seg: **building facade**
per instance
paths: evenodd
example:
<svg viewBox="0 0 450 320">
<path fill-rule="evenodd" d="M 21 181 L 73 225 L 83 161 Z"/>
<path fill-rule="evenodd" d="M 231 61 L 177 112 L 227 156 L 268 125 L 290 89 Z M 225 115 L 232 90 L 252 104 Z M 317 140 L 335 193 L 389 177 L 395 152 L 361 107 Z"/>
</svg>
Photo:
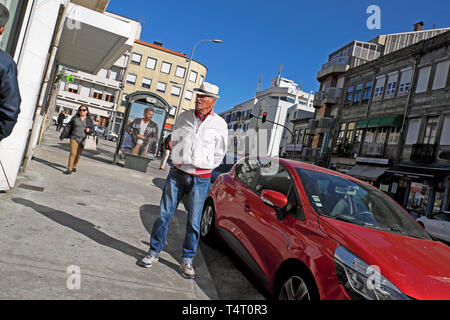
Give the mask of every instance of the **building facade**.
<svg viewBox="0 0 450 320">
<path fill-rule="evenodd" d="M 103 68 L 108 69 L 131 47 L 130 42 L 134 42 L 132 26 L 120 20 L 104 14 L 108 1 L 80 1 L 76 4 L 68 0 L 52 0 L 18 1 L 12 0 L 4 2 L 12 13 L 8 24 L 9 31 L 0 38 L 1 46 L 13 57 L 18 67 L 18 81 L 22 98 L 21 111 L 18 121 L 10 137 L 0 141 L 0 159 L 3 167 L 0 174 L 0 190 L 7 190 L 14 187 L 20 169 L 26 169 L 26 165 L 31 158 L 44 128 L 45 117 L 51 104 L 50 98 L 59 65 L 64 65 L 89 73 L 97 73 Z"/>
<path fill-rule="evenodd" d="M 194 89 L 200 87 L 206 77 L 207 72 L 207 68 L 199 62 L 192 60 L 190 71 L 188 76 L 187 73 L 189 59 L 185 54 L 165 48 L 161 43 L 155 43 L 151 44 L 143 41 L 135 41 L 129 61 L 124 83 L 124 90 L 120 97 L 120 104 L 118 108 L 118 112 L 125 113 L 126 99 L 127 95 L 140 91 L 145 91 L 155 93 L 167 101 L 171 108 L 167 121 L 165 130 L 170 131 L 175 121 L 176 110 L 181 100 L 181 112 L 195 108 Z M 186 79 L 186 86 L 183 99 L 180 95 L 183 88 L 183 84 Z"/>
<path fill-rule="evenodd" d="M 313 93 L 308 93 L 298 88 L 298 85 L 291 80 L 280 77 L 271 80 L 271 87 L 263 91 L 257 93 L 254 98 L 237 105 L 231 109 L 221 114 L 227 123 L 230 133 L 229 153 L 234 153 L 237 148 L 240 155 L 257 154 L 263 154 L 277 157 L 285 152 L 288 139 L 283 139 L 283 137 L 291 134 L 283 126 L 289 125 L 289 119 L 292 119 L 298 110 L 313 111 Z M 262 123 L 261 119 L 264 113 L 267 113 L 267 122 Z M 257 150 L 254 148 L 261 148 Z"/>
<path fill-rule="evenodd" d="M 416 215 L 428 215 L 441 210 L 449 210 L 450 146 L 450 31 L 382 56 L 378 59 L 347 71 L 344 87 L 346 94 L 340 104 L 338 119 L 334 134 L 333 151 L 330 162 L 332 168 L 371 183 L 394 198 L 397 202 Z"/>
</svg>

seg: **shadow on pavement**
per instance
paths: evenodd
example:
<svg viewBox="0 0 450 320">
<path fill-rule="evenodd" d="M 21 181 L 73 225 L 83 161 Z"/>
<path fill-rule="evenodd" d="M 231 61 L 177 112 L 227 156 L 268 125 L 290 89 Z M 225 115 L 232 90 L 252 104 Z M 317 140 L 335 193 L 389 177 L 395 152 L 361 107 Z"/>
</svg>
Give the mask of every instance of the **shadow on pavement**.
<svg viewBox="0 0 450 320">
<path fill-rule="evenodd" d="M 58 171 L 63 172 L 66 170 L 66 167 L 62 165 L 38 158 L 34 157 L 33 156 L 32 160 L 41 163 Z"/>
<path fill-rule="evenodd" d="M 83 157 L 102 162 L 108 164 L 112 165 L 113 159 L 115 154 L 111 152 L 97 147 L 96 151 L 91 150 L 87 150 L 83 151 L 82 156 Z M 70 146 L 67 144 L 58 144 L 49 146 L 55 148 L 60 149 L 66 151 L 70 154 Z M 98 155 L 103 155 L 109 158 L 106 158 L 98 157 Z M 68 153 L 67 158 L 70 157 Z"/>
<path fill-rule="evenodd" d="M 52 208 L 35 203 L 29 200 L 18 198 L 13 198 L 12 201 L 18 204 L 31 208 L 42 215 L 55 222 L 61 225 L 69 228 L 84 235 L 94 241 L 100 244 L 116 250 L 137 259 L 137 264 L 147 253 L 126 243 L 111 237 L 103 232 L 97 229 L 95 225 L 90 222 L 73 216 L 65 212 L 56 210 Z"/>
<path fill-rule="evenodd" d="M 166 179 L 158 178 L 154 178 L 152 181 L 154 185 L 158 187 L 159 189 L 163 190 L 164 188 L 165 183 Z"/>
</svg>

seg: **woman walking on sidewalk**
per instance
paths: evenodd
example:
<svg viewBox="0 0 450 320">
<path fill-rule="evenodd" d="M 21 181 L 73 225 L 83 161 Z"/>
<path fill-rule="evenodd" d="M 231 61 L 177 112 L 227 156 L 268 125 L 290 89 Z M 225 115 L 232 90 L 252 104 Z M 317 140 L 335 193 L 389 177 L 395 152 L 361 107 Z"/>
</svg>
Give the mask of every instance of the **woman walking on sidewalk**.
<svg viewBox="0 0 450 320">
<path fill-rule="evenodd" d="M 68 170 L 63 173 L 69 175 L 76 172 L 79 161 L 84 150 L 84 146 L 87 135 L 91 135 L 94 134 L 94 124 L 89 115 L 89 110 L 87 106 L 81 105 L 78 110 L 77 115 L 67 124 L 62 133 L 60 137 L 60 141 L 63 142 L 64 139 L 70 138 L 70 153 L 68 166 Z"/>
</svg>

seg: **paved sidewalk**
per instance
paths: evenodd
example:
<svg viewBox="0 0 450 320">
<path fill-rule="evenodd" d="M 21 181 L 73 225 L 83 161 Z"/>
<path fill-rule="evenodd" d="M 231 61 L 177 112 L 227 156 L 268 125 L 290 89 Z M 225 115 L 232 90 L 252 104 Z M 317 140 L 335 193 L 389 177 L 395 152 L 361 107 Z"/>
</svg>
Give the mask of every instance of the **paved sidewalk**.
<svg viewBox="0 0 450 320">
<path fill-rule="evenodd" d="M 186 214 L 181 204 L 172 221 L 163 253 L 159 262 L 149 269 L 141 268 L 137 263 L 148 252 L 150 232 L 159 210 L 162 184 L 167 174 L 157 170 L 145 174 L 109 164 L 112 148 L 103 140 L 99 142 L 98 152 L 86 151 L 78 168 L 79 172 L 70 176 L 63 175 L 68 158 L 68 143 L 60 144 L 52 126 L 47 133 L 42 146 L 38 148 L 27 172 L 18 179 L 15 191 L 0 194 L 0 295 L 0 299 L 198 299 L 219 299 L 200 248 L 194 263 L 197 279 L 193 281 L 184 279 L 179 272 L 185 228 Z M 69 266 L 78 266 L 81 272 L 81 287 L 78 291 L 68 289 L 67 282 L 70 276 L 67 272 Z M 43 188 L 43 190 L 32 190 L 18 187 L 22 184 Z M 156 169 L 160 161 L 156 161 L 150 165 Z"/>
</svg>

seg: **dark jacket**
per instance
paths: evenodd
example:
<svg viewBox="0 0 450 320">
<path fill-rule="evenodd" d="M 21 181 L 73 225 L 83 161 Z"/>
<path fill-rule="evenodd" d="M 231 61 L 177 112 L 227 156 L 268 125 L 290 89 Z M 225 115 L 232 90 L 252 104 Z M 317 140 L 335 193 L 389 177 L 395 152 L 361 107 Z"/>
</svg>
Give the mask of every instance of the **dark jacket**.
<svg viewBox="0 0 450 320">
<path fill-rule="evenodd" d="M 60 136 L 61 140 L 69 138 L 75 140 L 79 143 L 84 142 L 88 134 L 85 133 L 84 136 L 74 136 L 74 134 L 73 134 L 75 126 L 82 126 L 81 120 L 78 116 L 74 116 L 69 123 L 65 126 L 63 131 Z M 88 115 L 86 118 L 86 124 L 85 128 L 89 128 L 89 135 L 93 135 L 95 132 L 94 128 L 94 124 L 90 117 Z"/>
<path fill-rule="evenodd" d="M 134 120 L 134 121 L 127 125 L 126 130 L 128 134 L 132 137 L 133 147 L 135 147 L 138 141 L 139 140 L 137 136 L 140 132 L 141 121 L 144 119 L 140 118 L 139 118 Z M 157 142 L 158 136 L 158 127 L 156 123 L 152 121 L 150 121 L 145 130 L 144 135 L 142 135 L 146 138 L 144 140 L 145 144 L 150 144 L 150 140 L 154 140 L 151 142 Z"/>
<path fill-rule="evenodd" d="M 17 67 L 10 55 L 1 50 L 0 51 L 0 141 L 11 134 L 17 121 L 20 110 L 21 98 L 17 78 Z"/>
<path fill-rule="evenodd" d="M 58 116 L 57 122 L 59 123 L 57 124 L 63 124 L 66 117 L 63 113 L 60 113 Z"/>
</svg>

